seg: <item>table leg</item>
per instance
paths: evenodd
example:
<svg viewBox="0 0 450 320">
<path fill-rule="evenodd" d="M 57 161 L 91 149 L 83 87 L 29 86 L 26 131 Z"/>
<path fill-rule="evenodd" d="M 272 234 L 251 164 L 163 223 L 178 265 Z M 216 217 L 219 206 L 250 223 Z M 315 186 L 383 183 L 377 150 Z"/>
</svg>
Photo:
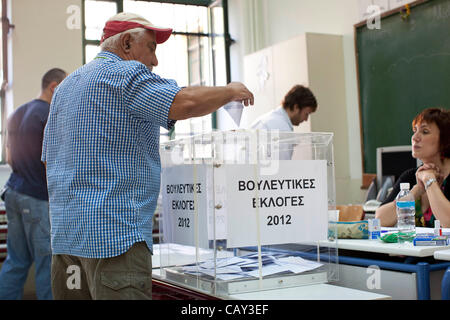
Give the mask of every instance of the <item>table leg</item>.
<svg viewBox="0 0 450 320">
<path fill-rule="evenodd" d="M 429 263 L 421 262 L 417 264 L 417 288 L 418 300 L 430 300 L 430 267 Z"/>
<path fill-rule="evenodd" d="M 441 299 L 444 300 L 450 300 L 450 268 L 449 266 L 444 274 L 442 281 L 441 290 Z"/>
</svg>

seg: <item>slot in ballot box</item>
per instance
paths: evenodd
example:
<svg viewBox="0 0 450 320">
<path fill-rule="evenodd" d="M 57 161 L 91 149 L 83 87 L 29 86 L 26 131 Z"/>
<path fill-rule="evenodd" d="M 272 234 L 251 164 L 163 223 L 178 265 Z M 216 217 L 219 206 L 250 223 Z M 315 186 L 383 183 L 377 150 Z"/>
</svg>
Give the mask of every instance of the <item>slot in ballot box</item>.
<svg viewBox="0 0 450 320">
<path fill-rule="evenodd" d="M 237 293 L 322 283 L 337 280 L 337 246 L 319 247 L 319 241 L 328 239 L 328 209 L 335 209 L 335 187 L 333 153 L 333 135 L 329 133 L 297 133 L 238 130 L 239 131 L 214 132 L 171 141 L 161 144 L 161 186 L 162 208 L 160 224 L 159 252 L 161 279 L 216 296 L 222 297 Z"/>
</svg>

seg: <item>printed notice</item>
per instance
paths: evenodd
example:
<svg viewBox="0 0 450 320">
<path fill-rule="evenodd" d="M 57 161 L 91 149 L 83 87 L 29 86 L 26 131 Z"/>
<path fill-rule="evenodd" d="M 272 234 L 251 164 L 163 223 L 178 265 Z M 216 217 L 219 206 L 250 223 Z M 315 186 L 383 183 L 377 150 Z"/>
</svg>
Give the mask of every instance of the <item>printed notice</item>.
<svg viewBox="0 0 450 320">
<path fill-rule="evenodd" d="M 259 240 L 262 245 L 268 245 L 323 240 L 327 239 L 328 218 L 327 169 L 325 160 L 293 160 L 289 161 L 280 161 L 279 169 L 276 175 L 259 175 L 253 165 L 229 165 L 225 166 L 227 181 L 227 244 L 228 248 L 257 245 Z"/>
<path fill-rule="evenodd" d="M 164 241 L 191 246 L 196 246 L 208 248 L 207 231 L 205 227 L 207 224 L 206 207 L 207 199 L 206 174 L 206 166 L 183 165 L 163 169 L 162 174 L 163 222 L 163 227 Z"/>
</svg>

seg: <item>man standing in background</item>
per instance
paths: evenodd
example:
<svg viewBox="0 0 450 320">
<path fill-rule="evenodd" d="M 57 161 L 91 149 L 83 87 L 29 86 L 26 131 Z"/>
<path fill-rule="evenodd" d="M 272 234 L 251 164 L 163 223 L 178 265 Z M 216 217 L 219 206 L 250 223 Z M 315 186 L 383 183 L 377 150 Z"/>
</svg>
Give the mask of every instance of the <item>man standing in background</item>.
<svg viewBox="0 0 450 320">
<path fill-rule="evenodd" d="M 308 120 L 309 115 L 317 110 L 317 102 L 314 95 L 310 89 L 301 85 L 294 85 L 285 96 L 281 106 L 274 110 L 261 116 L 251 125 L 251 129 L 274 130 L 293 132 L 293 126 L 297 126 L 301 123 Z"/>
<path fill-rule="evenodd" d="M 293 126 L 298 126 L 303 122 L 308 120 L 309 115 L 317 110 L 318 107 L 316 98 L 310 89 L 301 85 L 294 85 L 285 96 L 282 102 L 282 105 L 272 111 L 261 116 L 253 122 L 250 128 L 255 129 L 270 131 L 293 132 Z M 280 145 L 280 150 L 278 150 L 278 160 L 290 160 L 293 154 L 294 144 L 287 144 L 285 145 Z"/>
<path fill-rule="evenodd" d="M 50 230 L 47 187 L 45 167 L 41 160 L 41 154 L 44 131 L 54 90 L 66 76 L 66 72 L 58 68 L 54 68 L 45 73 L 42 79 L 41 90 L 39 97 L 19 107 L 8 119 L 6 147 L 6 158 L 13 171 L 1 196 L 5 203 L 8 223 L 7 244 L 7 257 L 0 271 L 0 299 L 22 299 L 24 286 L 30 268 L 33 262 L 35 263 L 36 294 L 38 299 L 52 299 L 50 275 L 51 265 Z"/>
</svg>

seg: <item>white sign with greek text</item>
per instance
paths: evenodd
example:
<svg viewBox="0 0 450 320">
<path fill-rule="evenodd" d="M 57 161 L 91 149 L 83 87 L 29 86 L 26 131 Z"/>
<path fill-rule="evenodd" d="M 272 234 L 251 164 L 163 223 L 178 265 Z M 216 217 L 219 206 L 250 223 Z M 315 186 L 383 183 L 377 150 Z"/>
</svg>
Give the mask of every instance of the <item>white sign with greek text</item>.
<svg viewBox="0 0 450 320">
<path fill-rule="evenodd" d="M 164 242 L 176 243 L 191 246 L 198 246 L 202 248 L 208 248 L 207 215 L 208 192 L 207 181 L 207 167 L 202 165 L 182 165 L 173 167 L 165 168 L 162 171 L 162 180 L 163 224 L 163 232 Z"/>
<path fill-rule="evenodd" d="M 326 160 L 293 160 L 289 161 L 280 161 L 278 173 L 272 175 L 260 176 L 255 165 L 226 165 L 227 188 L 227 247 L 231 248 L 258 245 L 269 245 L 323 240 L 327 239 L 328 219 L 327 170 Z"/>
</svg>

